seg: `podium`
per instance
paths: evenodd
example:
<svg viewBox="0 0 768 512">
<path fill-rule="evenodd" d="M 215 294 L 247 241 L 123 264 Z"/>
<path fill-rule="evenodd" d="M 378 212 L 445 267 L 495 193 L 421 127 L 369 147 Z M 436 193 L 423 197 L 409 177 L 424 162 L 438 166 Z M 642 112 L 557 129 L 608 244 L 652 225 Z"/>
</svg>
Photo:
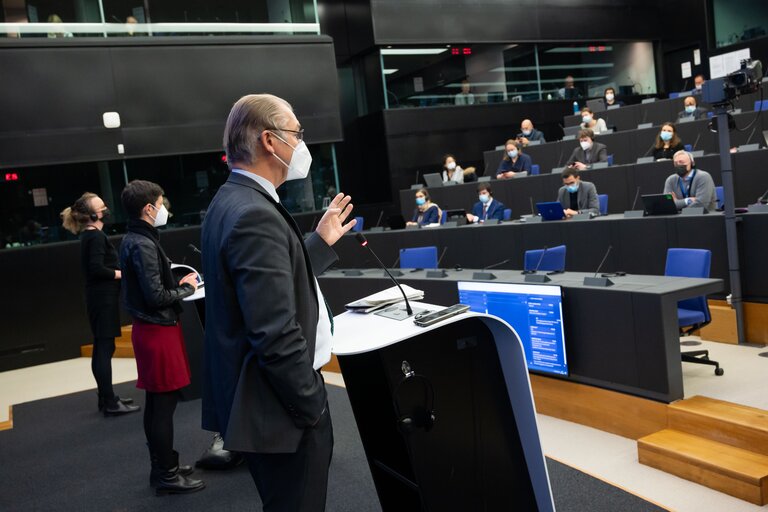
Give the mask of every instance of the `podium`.
<svg viewBox="0 0 768 512">
<path fill-rule="evenodd" d="M 182 300 L 182 311 L 179 318 L 190 367 L 190 384 L 180 390 L 181 400 L 188 401 L 201 398 L 202 394 L 205 311 L 205 287 L 201 287 L 191 295 Z M 180 278 L 187 273 L 196 271 L 193 267 L 177 264 L 171 264 L 175 277 Z"/>
<path fill-rule="evenodd" d="M 466 313 L 425 328 L 415 326 L 411 320 L 396 321 L 378 316 L 347 312 L 335 317 L 334 352 L 337 356 L 378 496 L 384 511 L 516 510 L 555 511 L 538 432 L 532 394 L 522 345 L 515 331 L 501 319 L 484 314 Z M 441 307 L 418 303 L 420 307 L 433 310 Z"/>
</svg>

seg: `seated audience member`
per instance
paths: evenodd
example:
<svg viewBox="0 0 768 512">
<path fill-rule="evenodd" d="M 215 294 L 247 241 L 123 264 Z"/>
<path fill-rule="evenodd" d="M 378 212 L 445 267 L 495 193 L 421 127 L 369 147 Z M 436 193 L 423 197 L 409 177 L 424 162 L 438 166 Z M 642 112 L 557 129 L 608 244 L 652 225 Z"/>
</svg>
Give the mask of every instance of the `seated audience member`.
<svg viewBox="0 0 768 512">
<path fill-rule="evenodd" d="M 606 108 L 616 105 L 620 106 L 624 106 L 624 102 L 617 100 L 615 90 L 613 87 L 607 87 L 604 92 L 604 101 Z"/>
<path fill-rule="evenodd" d="M 530 173 L 532 162 L 531 158 L 527 155 L 522 153 L 521 144 L 517 143 L 514 139 L 508 139 L 505 145 L 505 154 L 497 170 L 496 175 L 496 179 L 504 179 L 513 178 L 517 173 L 525 171 Z"/>
<path fill-rule="evenodd" d="M 684 99 L 684 110 L 678 113 L 678 119 L 691 118 L 698 120 L 706 117 L 707 110 L 701 107 L 697 106 L 697 99 L 693 96 L 686 96 Z"/>
<path fill-rule="evenodd" d="M 562 206 L 567 217 L 569 218 L 580 213 L 599 214 L 599 202 L 595 185 L 591 182 L 581 181 L 579 171 L 575 169 L 565 169 L 562 173 L 563 186 L 558 190 L 558 200 Z"/>
<path fill-rule="evenodd" d="M 703 207 L 712 212 L 716 209 L 716 194 L 714 181 L 709 173 L 696 168 L 693 155 L 686 151 L 682 150 L 675 153 L 673 157 L 675 172 L 666 179 L 664 187 L 664 194 L 672 194 L 678 209 L 689 207 Z"/>
<path fill-rule="evenodd" d="M 653 154 L 654 160 L 668 159 L 672 159 L 675 153 L 684 149 L 684 146 L 676 131 L 675 125 L 670 122 L 665 122 L 662 126 L 660 131 L 656 138 Z"/>
<path fill-rule="evenodd" d="M 464 183 L 464 170 L 457 164 L 454 156 L 450 154 L 446 154 L 444 157 L 442 176 L 443 182 L 447 182 L 452 181 L 458 183 Z"/>
<path fill-rule="evenodd" d="M 703 85 L 705 83 L 705 79 L 703 75 L 699 74 L 694 77 L 694 83 L 695 87 L 693 91 L 694 94 L 701 94 Z"/>
<path fill-rule="evenodd" d="M 581 94 L 579 90 L 575 87 L 575 83 L 574 79 L 572 75 L 567 75 L 564 81 L 564 87 L 558 90 L 558 96 L 562 99 L 569 99 L 569 100 L 581 98 Z"/>
<path fill-rule="evenodd" d="M 604 162 L 608 160 L 607 147 L 603 144 L 593 141 L 594 135 L 591 129 L 581 129 L 578 134 L 580 147 L 575 148 L 567 163 L 567 166 L 573 168 L 580 170 L 589 169 L 594 162 Z"/>
<path fill-rule="evenodd" d="M 455 105 L 472 105 L 475 103 L 475 99 L 474 94 L 469 91 L 471 87 L 469 81 L 465 79 L 461 83 L 461 92 L 455 95 Z"/>
<path fill-rule="evenodd" d="M 607 126 L 605 122 L 602 118 L 595 118 L 595 117 L 591 109 L 586 107 L 581 110 L 582 119 L 581 128 L 584 129 L 590 129 L 596 135 L 603 133 L 607 131 Z"/>
<path fill-rule="evenodd" d="M 490 183 L 480 183 L 478 186 L 479 201 L 473 205 L 472 214 L 466 213 L 467 221 L 471 223 L 480 223 L 484 222 L 488 219 L 494 219 L 503 220 L 503 213 L 505 208 L 504 204 L 499 201 L 493 199 L 491 187 Z"/>
<path fill-rule="evenodd" d="M 521 131 L 516 137 L 518 142 L 524 147 L 528 145 L 530 141 L 540 141 L 542 144 L 546 142 L 543 132 L 535 129 L 530 119 L 524 119 L 521 124 Z"/>
<path fill-rule="evenodd" d="M 415 199 L 416 207 L 412 221 L 406 223 L 409 225 L 425 226 L 431 224 L 439 223 L 442 213 L 437 204 L 431 202 L 428 190 L 425 188 L 421 188 L 415 194 Z"/>
</svg>

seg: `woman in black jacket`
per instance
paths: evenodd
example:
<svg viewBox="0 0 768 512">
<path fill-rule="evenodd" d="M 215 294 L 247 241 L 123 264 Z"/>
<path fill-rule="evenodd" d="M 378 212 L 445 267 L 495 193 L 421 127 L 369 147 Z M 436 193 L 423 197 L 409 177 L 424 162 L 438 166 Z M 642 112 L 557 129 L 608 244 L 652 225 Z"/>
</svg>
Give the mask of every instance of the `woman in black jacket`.
<svg viewBox="0 0 768 512">
<path fill-rule="evenodd" d="M 123 272 L 123 297 L 127 309 L 134 319 L 132 338 L 138 373 L 137 387 L 146 391 L 144 414 L 144 428 L 151 459 L 150 485 L 155 488 L 157 494 L 195 492 L 205 487 L 204 482 L 186 477 L 193 472 L 193 467 L 179 465 L 179 454 L 173 448 L 173 416 L 179 397 L 179 389 L 190 384 L 190 371 L 179 318 L 182 308 L 180 301 L 197 290 L 197 275 L 192 272 L 177 282 L 172 274 L 169 260 L 159 243 L 160 235 L 156 228 L 165 225 L 169 214 L 163 203 L 163 190 L 155 183 L 137 180 L 129 183 L 122 192 L 121 199 L 129 218 L 128 231 L 120 246 L 120 261 Z"/>
<path fill-rule="evenodd" d="M 115 350 L 115 338 L 121 335 L 119 308 L 119 298 L 121 273 L 118 264 L 116 251 L 103 231 L 103 227 L 110 217 L 110 212 L 101 198 L 95 194 L 86 192 L 71 206 L 62 211 L 60 215 L 65 229 L 80 237 L 81 245 L 81 263 L 85 280 L 86 303 L 90 326 L 94 339 L 91 367 L 98 389 L 98 408 L 106 416 L 120 415 L 138 411 L 140 407 L 132 405 L 133 399 L 117 397 L 113 390 L 111 360 Z"/>
</svg>

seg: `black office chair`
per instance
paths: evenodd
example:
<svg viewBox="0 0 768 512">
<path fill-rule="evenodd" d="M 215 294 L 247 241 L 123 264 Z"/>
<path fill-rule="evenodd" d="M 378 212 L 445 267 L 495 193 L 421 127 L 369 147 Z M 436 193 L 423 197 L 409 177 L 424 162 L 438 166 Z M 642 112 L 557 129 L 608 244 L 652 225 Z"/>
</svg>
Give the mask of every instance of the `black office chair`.
<svg viewBox="0 0 768 512">
<path fill-rule="evenodd" d="M 665 272 L 667 276 L 708 278 L 710 273 L 711 252 L 709 250 L 680 248 L 668 248 Z M 712 322 L 707 300 L 705 296 L 701 296 L 678 302 L 678 323 L 681 335 L 688 335 Z M 724 373 L 718 362 L 710 359 L 708 350 L 694 350 L 696 351 L 681 352 L 682 361 L 685 362 L 715 366 L 715 375 L 720 376 Z"/>
</svg>

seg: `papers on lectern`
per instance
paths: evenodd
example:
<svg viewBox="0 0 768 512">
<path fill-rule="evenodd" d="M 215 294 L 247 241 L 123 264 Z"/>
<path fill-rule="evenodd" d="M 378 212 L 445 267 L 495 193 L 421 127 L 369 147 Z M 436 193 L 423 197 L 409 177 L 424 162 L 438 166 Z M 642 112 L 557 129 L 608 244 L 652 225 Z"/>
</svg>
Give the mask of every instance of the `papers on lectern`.
<svg viewBox="0 0 768 512">
<path fill-rule="evenodd" d="M 371 313 L 388 306 L 403 301 L 403 296 L 398 287 L 394 286 L 366 297 L 350 303 L 345 306 L 347 310 L 359 313 Z M 424 292 L 413 288 L 407 285 L 401 285 L 404 292 L 409 300 L 418 301 L 424 299 Z"/>
</svg>

